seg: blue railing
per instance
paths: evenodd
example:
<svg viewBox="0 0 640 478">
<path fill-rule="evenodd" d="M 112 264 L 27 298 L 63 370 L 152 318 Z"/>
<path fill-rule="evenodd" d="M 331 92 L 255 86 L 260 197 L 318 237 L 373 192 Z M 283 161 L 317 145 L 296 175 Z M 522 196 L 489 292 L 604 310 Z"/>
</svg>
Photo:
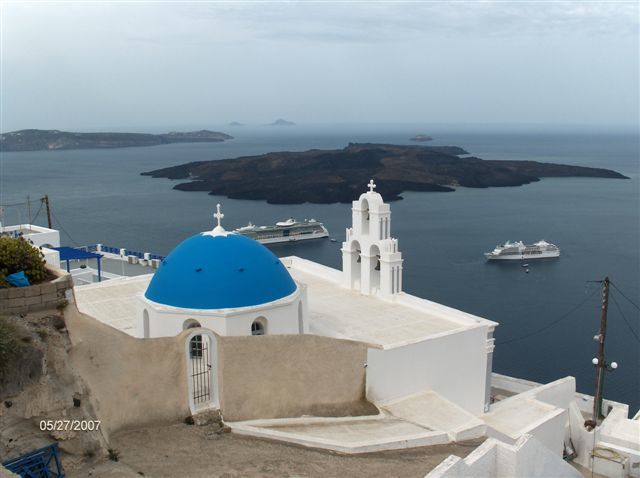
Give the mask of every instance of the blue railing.
<svg viewBox="0 0 640 478">
<path fill-rule="evenodd" d="M 102 244 L 101 249 L 102 252 L 120 255 L 120 248 L 103 245 Z M 125 256 L 129 256 L 129 255 L 138 257 L 140 259 L 144 259 L 144 252 L 135 251 L 127 249 L 125 249 Z M 97 252 L 97 245 L 91 245 L 80 248 L 91 252 Z M 154 254 L 149 254 L 149 259 L 155 259 L 164 260 L 165 256 Z"/>
<path fill-rule="evenodd" d="M 61 462 L 57 442 L 33 451 L 16 458 L 3 462 L 2 465 L 10 471 L 19 475 L 23 478 L 64 478 L 65 476 Z"/>
</svg>

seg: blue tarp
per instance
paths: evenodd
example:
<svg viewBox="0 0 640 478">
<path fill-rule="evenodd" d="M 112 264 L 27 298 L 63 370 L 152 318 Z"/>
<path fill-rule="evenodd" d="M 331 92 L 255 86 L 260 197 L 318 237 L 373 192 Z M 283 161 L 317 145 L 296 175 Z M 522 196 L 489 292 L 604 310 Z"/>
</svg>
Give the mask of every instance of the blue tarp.
<svg viewBox="0 0 640 478">
<path fill-rule="evenodd" d="M 6 276 L 5 279 L 9 284 L 15 287 L 26 287 L 31 285 L 29 281 L 24 272 L 25 271 L 21 271 Z"/>
</svg>

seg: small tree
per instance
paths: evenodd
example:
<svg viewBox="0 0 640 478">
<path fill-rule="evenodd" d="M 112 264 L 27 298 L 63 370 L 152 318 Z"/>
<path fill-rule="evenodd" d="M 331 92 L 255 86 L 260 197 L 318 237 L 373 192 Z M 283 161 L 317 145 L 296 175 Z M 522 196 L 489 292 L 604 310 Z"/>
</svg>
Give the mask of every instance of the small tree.
<svg viewBox="0 0 640 478">
<path fill-rule="evenodd" d="M 9 285 L 5 279 L 6 276 L 17 272 L 23 271 L 31 283 L 36 283 L 44 280 L 48 274 L 45 264 L 44 255 L 41 251 L 31 245 L 28 241 L 23 238 L 0 237 L 0 287 L 8 287 Z"/>
</svg>

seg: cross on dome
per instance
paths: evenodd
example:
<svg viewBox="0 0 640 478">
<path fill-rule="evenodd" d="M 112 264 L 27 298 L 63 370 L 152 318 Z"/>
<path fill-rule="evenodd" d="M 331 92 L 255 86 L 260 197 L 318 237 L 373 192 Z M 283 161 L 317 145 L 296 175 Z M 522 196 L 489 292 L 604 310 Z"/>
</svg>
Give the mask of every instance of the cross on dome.
<svg viewBox="0 0 640 478">
<path fill-rule="evenodd" d="M 218 203 L 216 206 L 216 213 L 213 214 L 213 216 L 217 221 L 217 227 L 222 227 L 221 224 L 221 219 L 224 218 L 224 214 L 222 213 L 221 212 L 221 205 Z"/>
<path fill-rule="evenodd" d="M 373 192 L 377 185 L 374 182 L 372 178 L 368 184 L 369 190 L 369 192 Z"/>
<path fill-rule="evenodd" d="M 223 228 L 221 224 L 221 219 L 224 218 L 224 214 L 221 211 L 221 205 L 217 203 L 216 208 L 216 212 L 212 215 L 217 221 L 217 225 L 210 231 L 202 233 L 204 235 L 216 237 L 214 236 L 226 236 L 230 233 Z"/>
</svg>

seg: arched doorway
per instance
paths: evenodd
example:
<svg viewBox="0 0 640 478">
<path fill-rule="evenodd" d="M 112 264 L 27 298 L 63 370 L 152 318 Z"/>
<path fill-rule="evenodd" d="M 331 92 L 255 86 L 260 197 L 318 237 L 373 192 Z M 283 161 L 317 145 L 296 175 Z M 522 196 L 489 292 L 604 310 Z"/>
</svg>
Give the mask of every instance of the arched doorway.
<svg viewBox="0 0 640 478">
<path fill-rule="evenodd" d="M 186 337 L 185 344 L 185 350 L 187 361 L 187 371 L 189 402 L 190 409 L 193 414 L 206 409 L 219 407 L 219 400 L 217 386 L 217 343 L 214 334 L 207 330 L 195 330 Z"/>
</svg>

